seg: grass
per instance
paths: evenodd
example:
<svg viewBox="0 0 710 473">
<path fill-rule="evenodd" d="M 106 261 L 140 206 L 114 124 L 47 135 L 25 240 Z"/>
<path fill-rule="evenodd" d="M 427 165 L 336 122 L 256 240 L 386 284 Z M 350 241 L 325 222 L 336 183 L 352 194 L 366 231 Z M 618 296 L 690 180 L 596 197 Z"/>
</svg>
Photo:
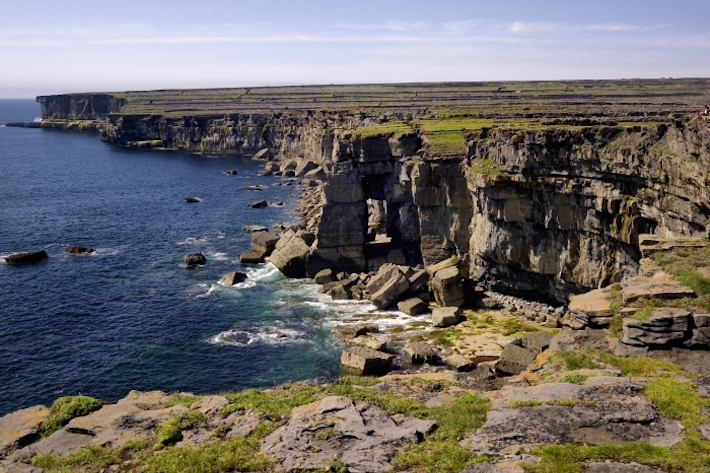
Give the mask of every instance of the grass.
<svg viewBox="0 0 710 473">
<path fill-rule="evenodd" d="M 701 397 L 692 387 L 688 382 L 679 381 L 674 379 L 656 379 L 645 386 L 642 394 L 648 398 L 657 408 L 660 415 L 667 418 L 681 421 L 686 428 L 696 428 L 708 420 L 702 413 L 702 409 L 710 406 L 710 400 Z"/>
<path fill-rule="evenodd" d="M 414 132 L 411 126 L 401 121 L 395 121 L 371 126 L 361 127 L 355 130 L 355 135 L 361 138 L 377 137 L 384 136 L 390 136 L 399 133 L 405 134 Z"/>
<path fill-rule="evenodd" d="M 44 468 L 47 472 L 58 471 L 98 471 L 101 469 L 121 462 L 120 457 L 115 453 L 109 449 L 97 446 L 89 446 L 81 449 L 75 453 L 63 458 L 51 452 L 37 456 L 32 459 L 32 465 L 39 468 Z"/>
<path fill-rule="evenodd" d="M 664 302 L 669 306 L 710 311 L 710 279 L 701 274 L 697 269 L 710 267 L 710 247 L 695 247 L 679 248 L 666 252 L 655 252 L 649 257 L 654 261 L 675 280 L 691 288 L 696 294 L 696 298 L 688 297 Z"/>
<path fill-rule="evenodd" d="M 581 406 L 595 406 L 597 402 L 580 400 L 570 399 L 561 399 L 549 401 L 543 401 L 535 399 L 531 399 L 522 401 L 513 401 L 507 404 L 507 407 L 512 408 L 535 407 L 544 405 L 568 407 Z"/>
<path fill-rule="evenodd" d="M 527 465 L 523 468 L 529 473 L 582 473 L 584 462 L 609 460 L 624 463 L 634 462 L 659 468 L 665 471 L 694 473 L 707 470 L 710 465 L 710 442 L 704 439 L 697 427 L 707 421 L 701 410 L 710 406 L 710 400 L 703 398 L 686 382 L 666 378 L 654 380 L 647 384 L 642 393 L 656 406 L 660 415 L 667 418 L 681 421 L 686 429 L 682 435 L 682 442 L 670 448 L 655 446 L 647 442 L 637 442 L 612 445 L 593 446 L 568 444 L 564 445 L 547 445 L 534 448 L 530 453 L 539 457 L 541 461 L 536 465 Z"/>
<path fill-rule="evenodd" d="M 86 415 L 101 408 L 103 403 L 92 397 L 80 395 L 78 396 L 69 396 L 61 397 L 55 400 L 51 408 L 48 416 L 44 421 L 42 425 L 43 435 L 48 436 L 60 429 L 69 422 L 73 418 Z"/>
<path fill-rule="evenodd" d="M 474 432 L 484 424 L 486 420 L 487 413 L 491 406 L 488 398 L 475 394 L 467 394 L 454 401 L 436 408 L 430 409 L 423 413 L 424 418 L 435 419 L 438 424 L 437 430 L 432 434 L 427 436 L 422 443 L 409 445 L 403 448 L 392 461 L 392 465 L 395 471 L 439 472 L 452 473 L 461 471 L 467 464 L 472 462 L 474 458 L 470 452 L 462 447 L 459 443 L 466 435 Z"/>
<path fill-rule="evenodd" d="M 577 373 L 574 373 L 563 376 L 558 382 L 582 385 L 590 378 L 590 375 L 579 374 Z"/>
<path fill-rule="evenodd" d="M 198 412 L 189 411 L 177 414 L 161 424 L 156 430 L 157 442 L 154 447 L 155 450 L 159 450 L 167 446 L 175 444 L 183 438 L 182 431 L 193 427 L 207 419 L 204 415 Z"/>
<path fill-rule="evenodd" d="M 682 375 L 688 377 L 693 377 L 694 375 L 686 371 L 678 365 L 674 363 L 659 359 L 644 357 L 619 357 L 606 352 L 600 352 L 592 351 L 599 361 L 620 370 L 623 376 L 630 377 L 650 377 Z"/>
<path fill-rule="evenodd" d="M 655 310 L 656 309 L 665 305 L 667 305 L 667 302 L 657 298 L 648 298 L 640 297 L 637 302 L 643 306 L 631 314 L 626 317 L 628 318 L 638 320 L 649 320 Z"/>
<path fill-rule="evenodd" d="M 171 395 L 168 401 L 168 407 L 179 405 L 189 407 L 195 402 L 202 398 L 202 396 L 193 395 L 191 394 L 176 393 Z"/>
<path fill-rule="evenodd" d="M 565 351 L 553 356 L 553 359 L 559 357 L 564 363 L 567 370 L 572 371 L 583 369 L 594 369 L 598 368 L 597 364 L 592 359 L 590 355 L 586 353 L 581 353 L 570 351 Z"/>
<path fill-rule="evenodd" d="M 481 158 L 477 159 L 473 159 L 471 163 L 470 172 L 473 174 L 477 174 L 495 176 L 499 175 L 501 171 L 493 160 L 489 159 L 484 159 Z"/>
</svg>

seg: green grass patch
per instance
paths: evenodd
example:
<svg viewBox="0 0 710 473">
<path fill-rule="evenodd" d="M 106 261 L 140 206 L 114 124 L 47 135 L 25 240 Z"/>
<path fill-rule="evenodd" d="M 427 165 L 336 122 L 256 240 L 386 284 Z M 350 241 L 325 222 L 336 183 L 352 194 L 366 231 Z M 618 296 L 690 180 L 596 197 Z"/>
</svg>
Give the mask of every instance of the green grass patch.
<svg viewBox="0 0 710 473">
<path fill-rule="evenodd" d="M 559 357 L 564 363 L 567 370 L 572 371 L 583 369 L 596 369 L 598 367 L 589 354 L 585 353 L 580 353 L 572 351 L 566 351 L 554 355 L 553 358 Z"/>
<path fill-rule="evenodd" d="M 667 418 L 681 421 L 686 428 L 696 428 L 708 420 L 702 413 L 702 409 L 710 406 L 710 400 L 702 398 L 692 387 L 688 382 L 679 381 L 674 379 L 656 379 L 645 386 L 642 394 L 645 396 L 657 407 L 659 414 Z"/>
<path fill-rule="evenodd" d="M 690 377 L 694 375 L 684 370 L 678 365 L 674 363 L 659 359 L 644 357 L 619 357 L 606 352 L 594 352 L 597 358 L 602 362 L 620 370 L 623 376 L 630 377 L 638 376 L 647 377 L 669 376 L 682 375 Z"/>
<path fill-rule="evenodd" d="M 141 467 L 140 471 L 144 473 L 214 473 L 228 471 L 251 472 L 264 472 L 273 470 L 273 462 L 259 451 L 261 440 L 275 429 L 273 425 L 261 423 L 257 428 L 254 433 L 246 437 L 218 441 L 197 448 L 179 447 L 168 448 L 147 459 Z"/>
<path fill-rule="evenodd" d="M 316 440 L 326 441 L 333 437 L 335 432 L 334 429 L 330 428 L 317 432 L 314 436 Z"/>
<path fill-rule="evenodd" d="M 360 138 L 364 138 L 384 136 L 390 136 L 399 133 L 406 134 L 414 131 L 410 125 L 401 121 L 395 121 L 371 126 L 361 127 L 355 130 L 355 134 Z"/>
<path fill-rule="evenodd" d="M 682 269 L 674 274 L 674 279 L 691 288 L 699 296 L 710 294 L 710 279 L 703 276 L 696 271 L 689 269 Z"/>
<path fill-rule="evenodd" d="M 168 401 L 168 407 L 179 405 L 186 406 L 184 407 L 189 407 L 195 402 L 202 398 L 202 396 L 200 396 L 189 394 L 176 393 L 171 395 Z"/>
<path fill-rule="evenodd" d="M 159 450 L 167 446 L 175 444 L 183 438 L 182 431 L 191 428 L 207 419 L 202 413 L 191 411 L 180 413 L 167 420 L 156 429 L 157 441 L 154 447 L 155 450 Z"/>
<path fill-rule="evenodd" d="M 120 463 L 122 459 L 109 449 L 97 446 L 87 446 L 72 454 L 63 458 L 51 452 L 37 456 L 32 459 L 32 465 L 39 468 L 44 468 L 46 472 L 63 471 L 98 471 L 103 468 Z"/>
<path fill-rule="evenodd" d="M 426 144 L 430 154 L 441 155 L 462 155 L 466 153 L 465 133 L 462 131 L 445 131 L 447 132 L 427 133 L 426 136 Z"/>
<path fill-rule="evenodd" d="M 637 310 L 633 313 L 628 315 L 627 317 L 636 320 L 642 320 L 640 321 L 649 320 L 655 310 L 668 304 L 666 301 L 656 298 L 646 298 L 642 297 L 638 299 L 637 303 L 643 306 Z"/>
<path fill-rule="evenodd" d="M 489 159 L 484 159 L 481 158 L 477 159 L 473 159 L 471 163 L 470 172 L 474 174 L 489 175 L 494 176 L 499 175 L 501 171 L 493 160 Z"/>
<path fill-rule="evenodd" d="M 577 373 L 574 373 L 563 376 L 558 382 L 582 385 L 590 378 L 590 375 L 586 375 Z"/>
<path fill-rule="evenodd" d="M 61 397 L 55 400 L 51 408 L 48 416 L 44 421 L 42 425 L 43 435 L 48 436 L 60 429 L 72 419 L 76 417 L 84 416 L 101 408 L 103 403 L 92 397 L 80 395 L 78 396 L 69 396 Z"/>
<path fill-rule="evenodd" d="M 229 400 L 230 404 L 221 410 L 221 414 L 226 415 L 232 412 L 251 410 L 264 414 L 268 418 L 272 420 L 280 420 L 287 416 L 291 410 L 295 407 L 313 402 L 315 400 L 313 387 L 308 385 L 284 385 L 275 389 L 266 391 L 261 391 L 254 389 L 246 390 L 239 393 L 228 393 L 223 395 Z"/>
<path fill-rule="evenodd" d="M 458 443 L 466 435 L 474 432 L 485 423 L 487 413 L 491 406 L 488 399 L 479 395 L 467 394 L 452 402 L 423 412 L 423 417 L 437 420 L 438 428 L 434 433 L 426 437 L 422 443 L 409 445 L 397 454 L 392 463 L 393 468 L 397 471 L 409 470 L 420 472 L 435 472 L 456 473 L 461 471 L 466 465 L 475 461 L 471 453 Z"/>
<path fill-rule="evenodd" d="M 507 407 L 512 408 L 535 407 L 545 405 L 566 407 L 583 406 L 595 406 L 597 402 L 580 400 L 570 399 L 561 399 L 549 401 L 543 401 L 536 399 L 532 399 L 520 401 L 512 401 L 507 404 Z"/>
</svg>

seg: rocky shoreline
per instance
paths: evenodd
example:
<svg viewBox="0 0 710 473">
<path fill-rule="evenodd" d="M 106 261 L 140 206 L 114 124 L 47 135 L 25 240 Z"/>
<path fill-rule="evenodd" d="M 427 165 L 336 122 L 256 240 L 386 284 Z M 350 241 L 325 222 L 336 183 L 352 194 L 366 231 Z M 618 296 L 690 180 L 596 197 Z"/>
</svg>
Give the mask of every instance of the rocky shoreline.
<svg viewBox="0 0 710 473">
<path fill-rule="evenodd" d="M 297 383 L 269 390 L 201 396 L 189 393 L 133 392 L 113 405 L 79 397 L 58 400 L 52 408 L 37 406 L 0 417 L 0 471 L 182 471 L 189 463 L 197 471 L 292 471 L 641 472 L 710 471 L 710 368 L 705 361 L 710 344 L 710 127 L 677 114 L 624 124 L 607 116 L 600 121 L 492 121 L 468 115 L 442 116 L 412 109 L 378 114 L 326 111 L 191 118 L 120 115 L 124 101 L 84 102 L 83 116 L 68 98 L 72 115 L 63 112 L 59 99 L 42 98 L 54 121 L 87 119 L 105 141 L 124 145 L 216 150 L 247 154 L 264 162 L 264 173 L 301 181 L 299 221 L 276 232 L 248 225 L 252 250 L 240 255 L 242 265 L 270 262 L 289 278 L 311 278 L 334 300 L 369 301 L 376 309 L 401 311 L 404 325 L 382 327 L 375 318 L 332 328 L 332 337 L 345 344 L 340 363 L 358 376 L 345 376 L 330 384 Z M 240 273 L 231 273 L 225 281 L 236 281 Z"/>
</svg>

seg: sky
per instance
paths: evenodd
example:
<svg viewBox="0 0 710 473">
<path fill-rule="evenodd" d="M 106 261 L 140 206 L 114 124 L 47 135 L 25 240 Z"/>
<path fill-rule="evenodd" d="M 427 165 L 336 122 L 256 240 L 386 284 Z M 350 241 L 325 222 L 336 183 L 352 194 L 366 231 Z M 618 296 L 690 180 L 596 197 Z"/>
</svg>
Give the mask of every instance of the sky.
<svg viewBox="0 0 710 473">
<path fill-rule="evenodd" d="M 386 1 L 357 0 L 299 1 L 125 0 L 106 2 L 100 0 L 0 1 L 0 98 L 30 98 L 38 95 L 74 92 L 289 85 L 453 81 L 603 79 L 647 77 L 708 77 L 710 73 L 710 0 L 682 1 L 635 0 L 595 1 L 472 0 Z"/>
</svg>

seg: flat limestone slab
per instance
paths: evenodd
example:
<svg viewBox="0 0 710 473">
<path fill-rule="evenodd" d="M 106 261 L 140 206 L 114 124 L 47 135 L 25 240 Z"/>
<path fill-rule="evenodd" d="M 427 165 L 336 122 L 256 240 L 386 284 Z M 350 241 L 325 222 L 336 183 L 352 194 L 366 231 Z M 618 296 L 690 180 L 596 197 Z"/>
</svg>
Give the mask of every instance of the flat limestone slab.
<svg viewBox="0 0 710 473">
<path fill-rule="evenodd" d="M 43 405 L 39 405 L 17 411 L 4 416 L 0 418 L 0 458 L 2 458 L 12 449 L 23 446 L 27 439 L 38 434 L 42 423 L 46 418 L 49 413 L 49 409 Z"/>
<path fill-rule="evenodd" d="M 613 315 L 613 312 L 611 306 L 611 295 L 607 289 L 598 289 L 583 294 L 570 296 L 569 310 L 579 310 L 591 317 L 609 317 Z"/>
<path fill-rule="evenodd" d="M 648 298 L 657 297 L 655 298 L 669 299 L 687 297 L 691 297 L 695 295 L 694 291 L 688 287 L 676 281 L 672 280 L 668 274 L 664 272 L 660 272 L 655 274 L 652 278 L 641 278 L 632 280 L 622 289 L 624 301 L 626 303 L 635 301 L 642 297 Z"/>
</svg>

